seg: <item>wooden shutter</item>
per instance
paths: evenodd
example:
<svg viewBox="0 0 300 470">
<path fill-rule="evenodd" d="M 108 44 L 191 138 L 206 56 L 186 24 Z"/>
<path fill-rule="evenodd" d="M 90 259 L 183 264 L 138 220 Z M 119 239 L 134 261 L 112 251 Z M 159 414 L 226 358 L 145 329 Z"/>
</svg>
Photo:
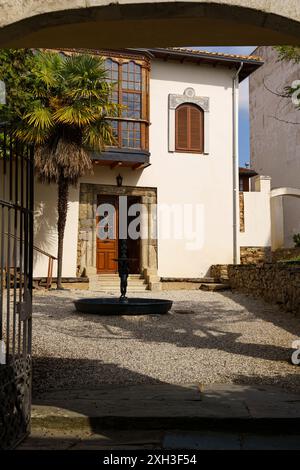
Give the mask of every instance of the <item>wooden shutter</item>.
<svg viewBox="0 0 300 470">
<path fill-rule="evenodd" d="M 176 111 L 176 139 L 175 137 L 176 150 L 187 152 L 204 153 L 204 113 L 202 109 L 192 104 L 185 104 L 178 107 Z"/>
<path fill-rule="evenodd" d="M 183 105 L 185 106 L 180 106 L 176 111 L 176 149 L 184 150 L 188 148 L 188 106 Z"/>
<path fill-rule="evenodd" d="M 190 128 L 189 136 L 190 138 L 189 147 L 191 151 L 197 151 L 203 153 L 203 145 L 204 141 L 203 136 L 203 132 L 204 128 L 203 123 L 204 123 L 203 114 L 204 114 L 202 110 L 193 106 L 189 107 L 190 114 L 189 118 Z"/>
</svg>

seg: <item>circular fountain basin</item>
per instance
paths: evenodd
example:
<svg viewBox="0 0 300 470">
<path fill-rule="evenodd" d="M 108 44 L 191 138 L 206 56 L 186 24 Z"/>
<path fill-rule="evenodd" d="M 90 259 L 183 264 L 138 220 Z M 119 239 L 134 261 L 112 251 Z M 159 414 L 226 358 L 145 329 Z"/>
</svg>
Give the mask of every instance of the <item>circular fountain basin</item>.
<svg viewBox="0 0 300 470">
<path fill-rule="evenodd" d="M 74 301 L 77 312 L 104 315 L 135 315 L 158 314 L 166 314 L 171 309 L 173 302 L 169 300 L 161 299 L 131 298 L 124 302 L 120 301 L 116 298 L 85 298 Z"/>
</svg>

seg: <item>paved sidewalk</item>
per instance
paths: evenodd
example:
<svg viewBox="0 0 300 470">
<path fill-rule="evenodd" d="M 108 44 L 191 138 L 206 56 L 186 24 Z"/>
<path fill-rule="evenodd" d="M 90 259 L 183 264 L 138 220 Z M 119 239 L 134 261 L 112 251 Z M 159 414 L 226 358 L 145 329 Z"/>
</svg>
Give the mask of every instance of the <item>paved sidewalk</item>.
<svg viewBox="0 0 300 470">
<path fill-rule="evenodd" d="M 40 398 L 34 400 L 32 415 L 33 435 L 19 448 L 26 449 L 82 449 L 91 448 L 96 449 L 181 448 L 233 448 L 295 448 L 300 449 L 300 437 L 294 434 L 300 431 L 300 395 L 283 392 L 273 387 L 258 387 L 227 385 L 179 385 L 162 384 L 156 385 L 119 386 L 104 386 L 94 390 L 69 390 L 43 393 Z"/>
</svg>

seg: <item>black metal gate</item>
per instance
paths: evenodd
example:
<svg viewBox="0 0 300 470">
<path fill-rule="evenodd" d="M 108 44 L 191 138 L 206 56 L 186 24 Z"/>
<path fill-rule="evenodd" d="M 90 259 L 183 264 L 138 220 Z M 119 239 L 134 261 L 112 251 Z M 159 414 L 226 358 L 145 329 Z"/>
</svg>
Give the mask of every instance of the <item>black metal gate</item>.
<svg viewBox="0 0 300 470">
<path fill-rule="evenodd" d="M 4 124 L 0 124 L 0 449 L 9 449 L 15 447 L 30 431 L 31 383 L 32 286 L 33 219 L 33 148 L 23 146 L 15 141 L 9 128 Z"/>
</svg>

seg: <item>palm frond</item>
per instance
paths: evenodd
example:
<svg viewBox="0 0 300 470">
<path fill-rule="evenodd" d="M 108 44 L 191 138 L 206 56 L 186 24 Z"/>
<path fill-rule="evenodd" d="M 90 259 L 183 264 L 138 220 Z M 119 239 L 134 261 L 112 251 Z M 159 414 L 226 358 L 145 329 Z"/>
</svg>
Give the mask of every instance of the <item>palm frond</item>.
<svg viewBox="0 0 300 470">
<path fill-rule="evenodd" d="M 117 141 L 113 133 L 113 129 L 109 121 L 105 119 L 102 119 L 97 121 L 92 125 L 85 129 L 83 136 L 83 142 L 89 149 L 103 151 L 106 146 L 111 146 L 116 145 Z"/>
<path fill-rule="evenodd" d="M 104 62 L 102 58 L 88 54 L 74 54 L 65 58 L 65 63 L 63 69 L 63 75 L 67 82 L 80 85 L 81 87 L 85 84 L 89 84 L 95 87 L 95 85 L 107 81 L 107 73 L 105 69 Z"/>
<path fill-rule="evenodd" d="M 37 105 L 33 107 L 33 109 L 24 116 L 24 120 L 28 123 L 28 125 L 42 130 L 51 128 L 54 124 L 51 111 L 49 108 L 44 107 L 41 105 Z"/>
<path fill-rule="evenodd" d="M 33 72 L 37 80 L 41 84 L 45 85 L 47 89 L 58 86 L 58 80 L 61 75 L 61 70 L 63 66 L 63 58 L 58 54 L 53 52 L 39 51 L 36 55 L 35 66 Z"/>
<path fill-rule="evenodd" d="M 85 149 L 82 145 L 77 145 L 76 143 L 68 141 L 64 139 L 60 139 L 57 146 L 54 154 L 54 158 L 56 162 L 58 167 L 62 169 L 63 175 L 71 184 L 76 185 L 79 178 L 88 173 L 92 172 L 92 164 L 89 153 Z"/>
<path fill-rule="evenodd" d="M 14 135 L 19 141 L 30 144 L 36 144 L 37 146 L 42 144 L 46 142 L 49 138 L 49 129 L 42 129 L 37 127 L 33 127 L 21 124 L 20 124 L 15 127 L 14 131 Z"/>
<path fill-rule="evenodd" d="M 34 78 L 33 94 L 36 98 L 27 111 L 16 131 L 16 136 L 22 141 L 36 144 L 35 160 L 37 173 L 42 180 L 57 183 L 62 175 L 71 184 L 75 184 L 81 176 L 92 171 L 92 163 L 90 157 L 90 151 L 96 149 L 102 151 L 106 145 L 115 145 L 116 142 L 110 122 L 107 118 L 111 118 L 119 115 L 121 108 L 118 104 L 111 102 L 115 84 L 111 83 L 107 78 L 104 62 L 101 58 L 87 54 L 76 54 L 64 57 L 56 53 L 43 51 L 36 54 L 34 66 L 32 72 Z"/>
<path fill-rule="evenodd" d="M 58 109 L 53 113 L 53 118 L 57 123 L 61 124 L 74 125 L 79 127 L 83 127 L 91 124 L 96 119 L 95 115 L 95 111 L 92 107 L 84 106 L 80 105 L 80 103 L 75 103 L 68 106 L 65 106 Z"/>
</svg>

